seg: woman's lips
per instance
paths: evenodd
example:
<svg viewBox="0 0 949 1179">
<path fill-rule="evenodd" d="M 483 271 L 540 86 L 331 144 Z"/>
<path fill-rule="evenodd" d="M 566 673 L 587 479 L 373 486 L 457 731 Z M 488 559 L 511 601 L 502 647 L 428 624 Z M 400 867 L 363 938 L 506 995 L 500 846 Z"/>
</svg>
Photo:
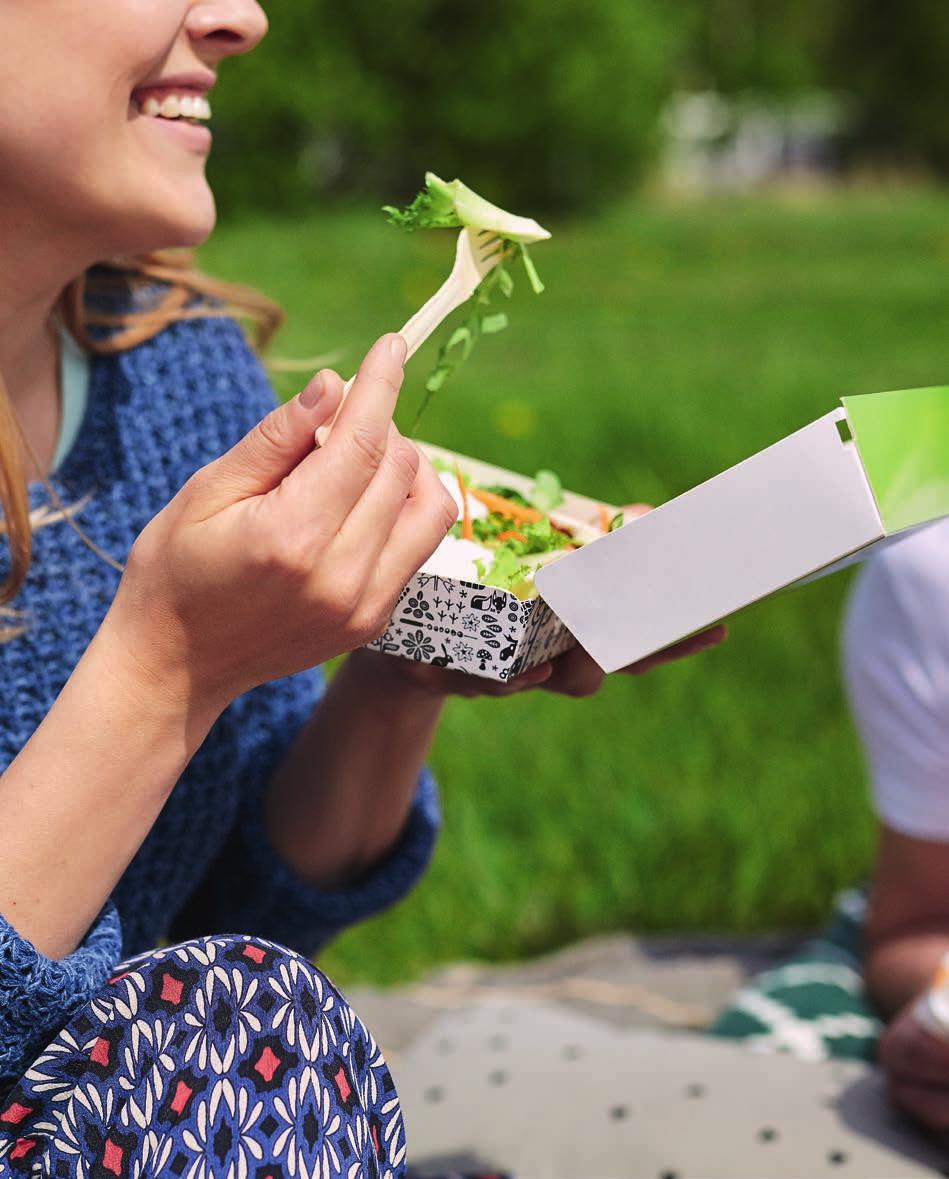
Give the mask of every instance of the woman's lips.
<svg viewBox="0 0 949 1179">
<path fill-rule="evenodd" d="M 210 129 L 206 126 L 189 122 L 183 119 L 168 119 L 143 115 L 139 115 L 136 122 L 153 125 L 162 136 L 174 136 L 181 144 L 188 147 L 197 154 L 206 155 L 210 150 L 213 137 Z"/>
</svg>

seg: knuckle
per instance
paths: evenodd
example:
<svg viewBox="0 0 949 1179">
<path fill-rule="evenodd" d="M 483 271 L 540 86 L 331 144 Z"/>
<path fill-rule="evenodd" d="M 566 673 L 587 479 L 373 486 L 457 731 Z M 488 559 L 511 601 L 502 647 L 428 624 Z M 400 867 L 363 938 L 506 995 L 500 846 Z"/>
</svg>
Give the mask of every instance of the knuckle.
<svg viewBox="0 0 949 1179">
<path fill-rule="evenodd" d="M 247 550 L 258 574 L 265 577 L 281 579 L 295 585 L 304 583 L 311 577 L 316 559 L 316 554 L 308 537 L 298 530 L 273 530 L 255 529 L 252 535 L 247 537 Z"/>
<path fill-rule="evenodd" d="M 386 455 L 387 449 L 384 441 L 380 439 L 374 430 L 366 424 L 356 424 L 348 431 L 346 436 L 351 453 L 356 463 L 371 472 L 377 471 L 381 465 Z"/>
<path fill-rule="evenodd" d="M 400 436 L 389 448 L 388 453 L 391 461 L 395 467 L 400 480 L 410 486 L 415 481 L 420 465 L 420 457 L 418 452 L 412 444 Z"/>
<path fill-rule="evenodd" d="M 439 481 L 441 492 L 438 503 L 439 513 L 439 522 L 441 526 L 441 531 L 446 532 L 457 522 L 459 515 L 458 507 L 454 499 Z"/>
<path fill-rule="evenodd" d="M 391 614 L 388 610 L 382 615 L 376 617 L 375 624 L 369 628 L 367 636 L 364 640 L 365 643 L 372 643 L 382 638 L 389 628 L 391 620 Z"/>
<path fill-rule="evenodd" d="M 253 427 L 251 435 L 255 443 L 263 449 L 281 449 L 284 441 L 284 432 L 282 426 L 283 416 L 279 409 L 270 412 Z"/>
<path fill-rule="evenodd" d="M 357 632 L 360 628 L 359 618 L 364 588 L 357 578 L 349 575 L 334 579 L 332 590 L 324 601 L 330 615 L 346 625 L 348 631 Z"/>
<path fill-rule="evenodd" d="M 391 608 L 387 602 L 382 604 L 372 601 L 363 601 L 353 613 L 350 621 L 352 634 L 358 643 L 363 645 L 373 641 L 381 636 L 387 630 L 391 615 Z"/>
<path fill-rule="evenodd" d="M 187 515 L 193 511 L 207 492 L 208 488 L 214 477 L 214 464 L 211 463 L 192 474 L 182 486 L 175 496 L 172 502 Z"/>
</svg>

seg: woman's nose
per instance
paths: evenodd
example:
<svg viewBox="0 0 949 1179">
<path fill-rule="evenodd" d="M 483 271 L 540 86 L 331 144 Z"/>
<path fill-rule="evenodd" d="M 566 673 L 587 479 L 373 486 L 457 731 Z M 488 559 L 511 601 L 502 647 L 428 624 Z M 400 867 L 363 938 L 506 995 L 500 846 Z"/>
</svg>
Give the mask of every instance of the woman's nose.
<svg viewBox="0 0 949 1179">
<path fill-rule="evenodd" d="M 211 53 L 215 59 L 247 53 L 261 41 L 268 29 L 267 17 L 257 0 L 196 0 L 188 12 L 186 26 L 189 36 L 200 46 L 204 53 Z"/>
</svg>

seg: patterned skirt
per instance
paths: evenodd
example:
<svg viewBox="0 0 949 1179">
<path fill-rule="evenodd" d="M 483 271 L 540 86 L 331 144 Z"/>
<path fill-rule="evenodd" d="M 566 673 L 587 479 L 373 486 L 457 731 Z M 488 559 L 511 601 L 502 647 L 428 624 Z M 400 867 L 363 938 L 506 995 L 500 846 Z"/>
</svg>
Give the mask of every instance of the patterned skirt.
<svg viewBox="0 0 949 1179">
<path fill-rule="evenodd" d="M 258 938 L 227 936 L 199 939 L 143 955 L 124 964 L 95 998 L 80 1009 L 4 1098 L 0 1110 L 0 1177 L 29 1175 L 37 1179 L 143 1179 L 151 1176 L 185 1179 L 397 1179 L 405 1173 L 404 1126 L 394 1082 L 372 1037 L 333 985 L 301 955 Z"/>
</svg>

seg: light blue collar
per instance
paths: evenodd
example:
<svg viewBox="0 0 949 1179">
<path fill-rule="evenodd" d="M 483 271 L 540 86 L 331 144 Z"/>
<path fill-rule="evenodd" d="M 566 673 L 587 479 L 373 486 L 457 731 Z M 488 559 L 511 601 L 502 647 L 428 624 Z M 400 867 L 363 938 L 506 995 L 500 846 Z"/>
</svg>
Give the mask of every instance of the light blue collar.
<svg viewBox="0 0 949 1179">
<path fill-rule="evenodd" d="M 71 449 L 78 434 L 88 401 L 90 377 L 90 359 L 65 329 L 60 328 L 61 343 L 59 361 L 60 397 L 60 419 L 58 439 L 51 466 L 52 471 L 56 471 Z"/>
</svg>

